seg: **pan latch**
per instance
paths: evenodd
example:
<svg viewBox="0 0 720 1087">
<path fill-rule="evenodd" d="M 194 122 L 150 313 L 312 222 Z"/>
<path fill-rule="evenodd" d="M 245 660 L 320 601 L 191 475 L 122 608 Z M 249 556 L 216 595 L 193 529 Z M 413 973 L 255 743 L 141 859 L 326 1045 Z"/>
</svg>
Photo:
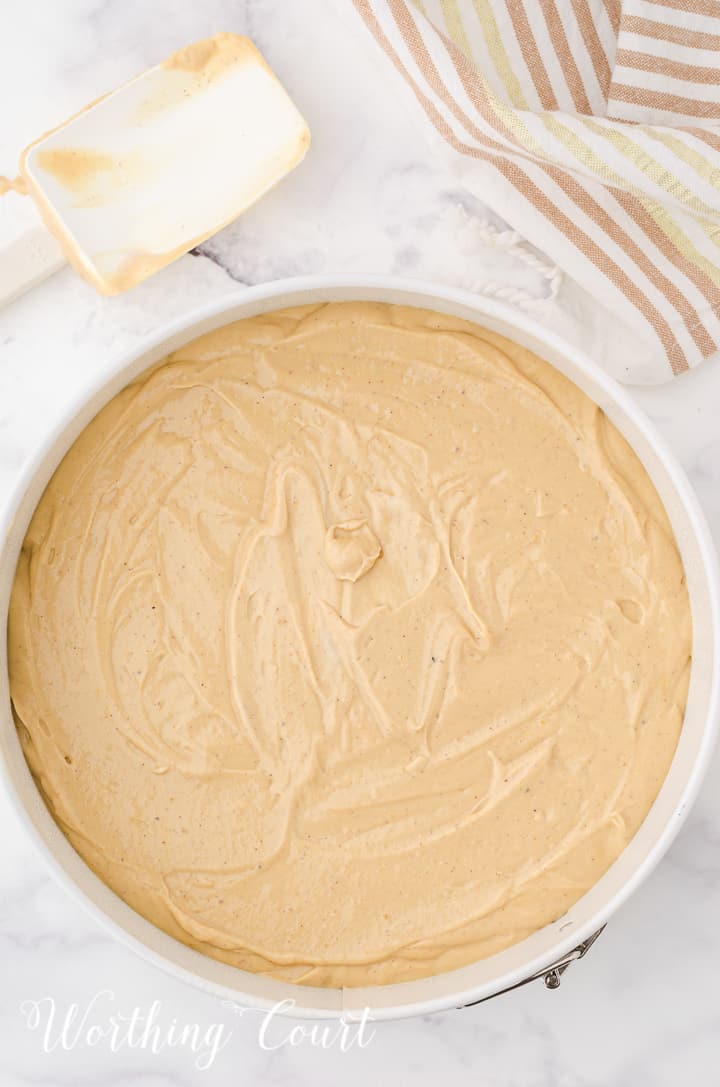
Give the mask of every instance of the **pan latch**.
<svg viewBox="0 0 720 1087">
<path fill-rule="evenodd" d="M 486 997 L 467 1003 L 461 1007 L 471 1007 L 540 979 L 542 978 L 547 989 L 554 990 L 560 987 L 562 977 L 569 966 L 584 957 L 607 926 L 603 925 L 600 929 L 576 947 L 547 967 L 514 984 Z"/>
</svg>

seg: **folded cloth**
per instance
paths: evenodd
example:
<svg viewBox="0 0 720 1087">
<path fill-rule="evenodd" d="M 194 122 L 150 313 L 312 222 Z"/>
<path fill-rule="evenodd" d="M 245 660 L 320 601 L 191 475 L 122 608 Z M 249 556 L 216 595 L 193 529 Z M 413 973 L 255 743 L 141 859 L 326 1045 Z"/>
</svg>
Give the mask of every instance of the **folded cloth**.
<svg viewBox="0 0 720 1087">
<path fill-rule="evenodd" d="M 463 184 L 585 289 L 613 332 L 584 344 L 616 376 L 633 383 L 662 382 L 713 355 L 720 344 L 720 0 L 344 0 L 351 3 L 411 99 L 433 144 Z"/>
</svg>

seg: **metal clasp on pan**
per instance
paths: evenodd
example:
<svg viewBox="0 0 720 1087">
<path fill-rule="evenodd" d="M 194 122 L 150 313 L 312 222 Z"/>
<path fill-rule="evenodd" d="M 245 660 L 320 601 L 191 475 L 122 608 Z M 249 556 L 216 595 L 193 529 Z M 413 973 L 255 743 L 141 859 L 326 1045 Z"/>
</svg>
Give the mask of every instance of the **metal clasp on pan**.
<svg viewBox="0 0 720 1087">
<path fill-rule="evenodd" d="M 486 997 L 468 1003 L 460 1007 L 471 1007 L 540 979 L 544 980 L 545 987 L 552 990 L 557 989 L 560 985 L 563 974 L 572 963 L 583 958 L 607 926 L 603 925 L 600 929 L 572 950 L 549 966 L 516 983 Z"/>
</svg>

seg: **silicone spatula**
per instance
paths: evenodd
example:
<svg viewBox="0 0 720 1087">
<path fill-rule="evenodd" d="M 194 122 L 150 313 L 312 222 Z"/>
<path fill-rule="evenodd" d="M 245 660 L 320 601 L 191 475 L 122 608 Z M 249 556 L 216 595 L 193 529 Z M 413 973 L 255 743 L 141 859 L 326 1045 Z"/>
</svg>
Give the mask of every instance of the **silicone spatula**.
<svg viewBox="0 0 720 1087">
<path fill-rule="evenodd" d="M 101 293 L 111 295 L 130 288 L 227 225 L 300 162 L 310 143 L 306 123 L 250 39 L 235 34 L 223 33 L 185 48 L 116 91 L 105 96 L 27 147 L 20 158 L 20 177 L 55 242 L 30 228 L 0 252 L 0 302 L 6 301 L 56 269 L 65 259 Z"/>
</svg>

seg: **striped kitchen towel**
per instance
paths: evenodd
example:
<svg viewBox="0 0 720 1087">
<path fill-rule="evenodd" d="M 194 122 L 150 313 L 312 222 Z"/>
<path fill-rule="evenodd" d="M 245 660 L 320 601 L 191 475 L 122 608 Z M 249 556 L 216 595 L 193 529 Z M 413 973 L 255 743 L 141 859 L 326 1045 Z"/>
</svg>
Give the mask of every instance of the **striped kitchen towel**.
<svg viewBox="0 0 720 1087">
<path fill-rule="evenodd" d="M 462 184 L 584 288 L 613 330 L 600 345 L 585 343 L 615 375 L 632 382 L 661 382 L 713 355 L 720 344 L 720 0 L 350 0 L 417 112 L 428 134 Z"/>
</svg>

